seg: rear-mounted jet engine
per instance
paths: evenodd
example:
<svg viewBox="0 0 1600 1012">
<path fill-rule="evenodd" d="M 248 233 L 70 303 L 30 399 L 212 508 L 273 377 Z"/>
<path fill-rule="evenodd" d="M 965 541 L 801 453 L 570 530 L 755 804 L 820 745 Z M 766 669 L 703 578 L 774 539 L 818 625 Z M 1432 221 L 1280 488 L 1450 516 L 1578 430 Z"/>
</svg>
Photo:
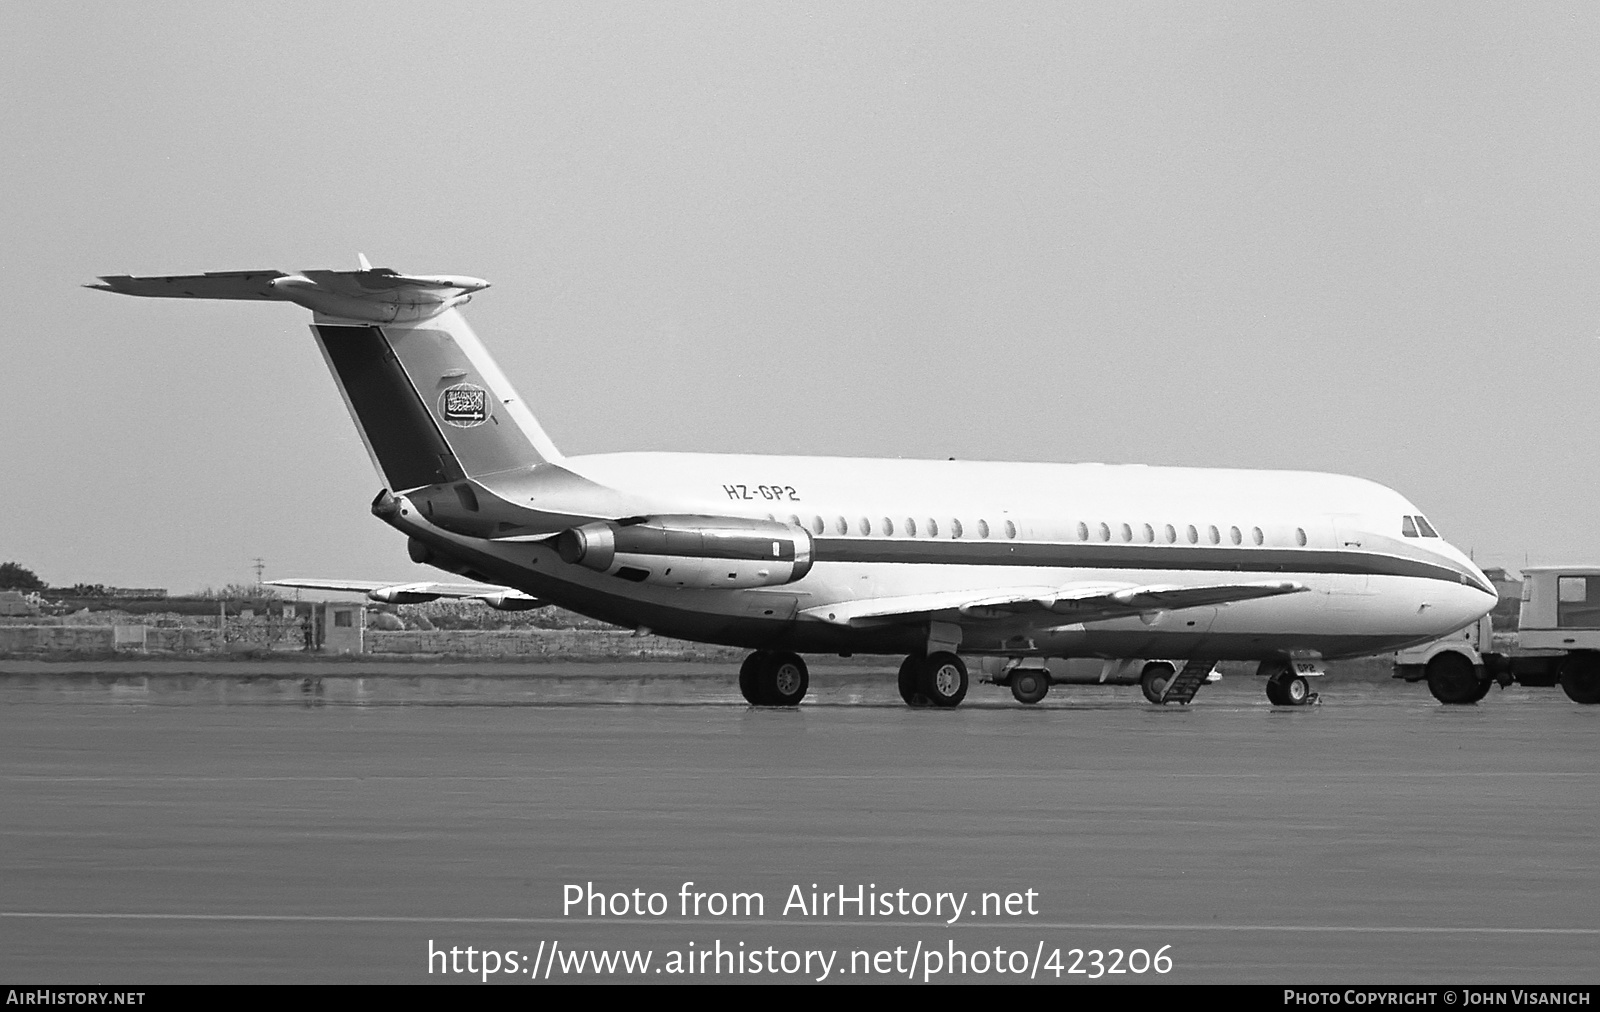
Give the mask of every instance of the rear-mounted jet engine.
<svg viewBox="0 0 1600 1012">
<path fill-rule="evenodd" d="M 735 518 L 665 516 L 643 518 L 636 522 L 594 522 L 562 532 L 554 544 L 563 561 L 632 581 L 670 587 L 739 589 L 788 584 L 803 578 L 812 566 L 811 536 L 802 528 L 780 522 Z"/>
</svg>

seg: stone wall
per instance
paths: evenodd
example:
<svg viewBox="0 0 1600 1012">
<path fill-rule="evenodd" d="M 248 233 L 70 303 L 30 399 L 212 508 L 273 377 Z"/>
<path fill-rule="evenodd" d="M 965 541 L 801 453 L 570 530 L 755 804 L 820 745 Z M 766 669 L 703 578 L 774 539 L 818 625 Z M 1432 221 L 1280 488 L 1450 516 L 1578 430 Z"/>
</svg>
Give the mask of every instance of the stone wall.
<svg viewBox="0 0 1600 1012">
<path fill-rule="evenodd" d="M 417 654 L 480 657 L 542 657 L 567 659 L 585 657 L 616 659 L 639 657 L 721 660 L 743 657 L 744 652 L 728 648 L 696 644 L 654 636 L 637 637 L 625 630 L 582 630 L 564 629 L 385 631 L 368 629 L 366 635 L 367 654 Z"/>
<path fill-rule="evenodd" d="M 695 644 L 654 636 L 637 637 L 624 630 L 560 629 L 385 631 L 365 630 L 366 654 L 395 656 L 412 655 L 481 658 L 610 659 L 640 658 L 720 661 L 740 659 L 745 652 L 728 648 Z M 243 650 L 300 653 L 301 637 L 287 636 L 269 643 L 241 635 L 242 626 L 231 624 L 227 639 L 218 630 L 191 626 L 165 627 L 131 624 L 118 626 L 0 625 L 0 654 L 23 654 L 136 652 L 203 654 Z"/>
<path fill-rule="evenodd" d="M 8 625 L 0 627 L 0 652 L 26 652 L 81 651 L 88 652 L 111 651 L 114 647 L 114 626 Z"/>
<path fill-rule="evenodd" d="M 112 626 L 41 625 L 37 626 L 10 625 L 0 626 L 0 653 L 105 652 L 116 650 L 138 650 L 189 653 L 208 653 L 226 649 L 218 630 L 190 627 L 156 627 L 136 625 Z"/>
</svg>

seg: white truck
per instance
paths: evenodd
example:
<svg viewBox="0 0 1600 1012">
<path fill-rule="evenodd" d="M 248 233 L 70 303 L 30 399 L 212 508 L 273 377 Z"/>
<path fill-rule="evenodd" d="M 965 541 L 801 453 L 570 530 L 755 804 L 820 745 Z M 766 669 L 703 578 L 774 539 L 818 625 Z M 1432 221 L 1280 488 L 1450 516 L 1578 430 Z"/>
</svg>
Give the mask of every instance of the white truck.
<svg viewBox="0 0 1600 1012">
<path fill-rule="evenodd" d="M 1474 703 L 1482 699 L 1493 684 L 1550 687 L 1559 684 L 1573 701 L 1584 704 L 1600 703 L 1600 566 L 1524 566 L 1517 632 L 1496 632 L 1489 616 L 1448 636 L 1395 654 L 1394 675 L 1409 682 L 1425 680 L 1434 697 L 1444 704 Z"/>
</svg>

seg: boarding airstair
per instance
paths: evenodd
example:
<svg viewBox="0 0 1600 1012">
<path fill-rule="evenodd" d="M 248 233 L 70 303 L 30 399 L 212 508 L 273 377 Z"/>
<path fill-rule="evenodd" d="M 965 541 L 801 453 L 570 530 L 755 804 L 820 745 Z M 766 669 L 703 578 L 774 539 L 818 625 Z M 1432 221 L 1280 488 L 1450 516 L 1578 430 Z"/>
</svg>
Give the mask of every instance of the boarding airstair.
<svg viewBox="0 0 1600 1012">
<path fill-rule="evenodd" d="M 1170 681 L 1162 695 L 1162 704 L 1171 703 L 1188 704 L 1194 697 L 1201 686 L 1205 684 L 1216 665 L 1215 661 L 1190 659 L 1185 665 Z"/>
</svg>

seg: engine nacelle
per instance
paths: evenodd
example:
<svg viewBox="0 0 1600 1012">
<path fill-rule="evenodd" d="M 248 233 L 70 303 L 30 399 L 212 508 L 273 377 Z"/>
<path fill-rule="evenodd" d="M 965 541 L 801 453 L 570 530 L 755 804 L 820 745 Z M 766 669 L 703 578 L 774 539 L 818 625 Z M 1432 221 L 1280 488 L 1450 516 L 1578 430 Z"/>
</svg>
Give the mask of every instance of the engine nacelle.
<svg viewBox="0 0 1600 1012">
<path fill-rule="evenodd" d="M 674 587 L 739 589 L 788 584 L 803 578 L 812 566 L 812 538 L 803 528 L 779 522 L 738 518 L 675 516 L 645 518 L 637 523 L 597 522 L 570 529 L 559 535 L 554 544 L 562 560 L 635 582 Z"/>
</svg>

